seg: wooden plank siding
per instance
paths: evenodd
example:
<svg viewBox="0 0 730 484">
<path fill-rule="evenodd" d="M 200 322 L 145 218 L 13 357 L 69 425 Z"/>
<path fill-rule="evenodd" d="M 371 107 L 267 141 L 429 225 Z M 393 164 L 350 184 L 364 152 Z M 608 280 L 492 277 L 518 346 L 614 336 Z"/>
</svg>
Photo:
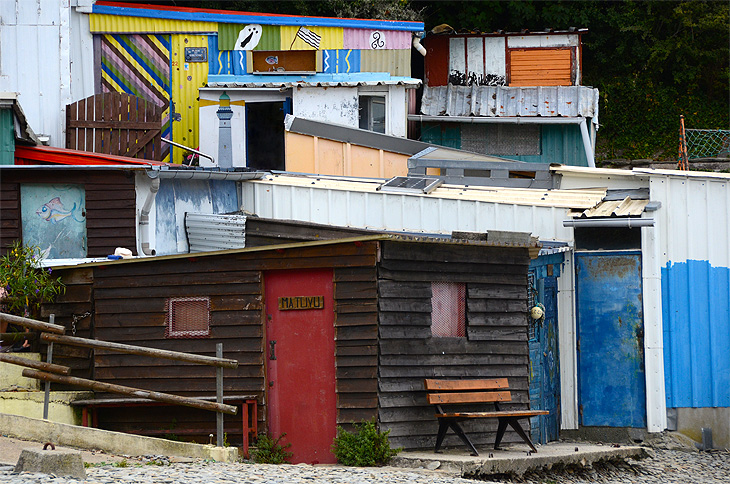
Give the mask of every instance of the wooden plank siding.
<svg viewBox="0 0 730 484">
<path fill-rule="evenodd" d="M 224 357 L 239 360 L 238 369 L 224 369 L 224 392 L 228 395 L 257 394 L 259 405 L 259 429 L 264 432 L 267 427 L 265 360 L 265 328 L 264 273 L 271 270 L 333 268 L 335 309 L 337 423 L 348 428 L 351 423 L 377 416 L 377 317 L 376 264 L 377 242 L 372 241 L 201 256 L 197 254 L 181 257 L 115 262 L 87 269 L 91 291 L 83 296 L 93 307 L 93 337 L 102 340 L 214 356 L 216 343 L 223 342 Z M 215 396 L 215 368 L 100 350 L 93 355 L 94 378 L 100 381 L 186 396 Z M 100 427 L 110 430 L 139 433 L 167 431 L 185 440 L 192 439 L 207 443 L 209 434 L 215 432 L 215 414 L 181 407 L 151 408 L 146 410 L 99 408 Z M 211 332 L 208 338 L 172 339 L 165 337 L 166 305 L 167 297 L 209 296 L 211 303 Z M 237 446 L 243 440 L 239 418 L 226 416 L 225 423 L 229 442 Z M 66 304 L 75 311 L 82 309 L 72 299 L 46 308 L 45 312 L 62 311 Z M 78 277 L 78 269 L 59 270 L 67 277 Z"/>
<path fill-rule="evenodd" d="M 393 445 L 408 448 L 433 448 L 438 427 L 432 406 L 427 403 L 423 383 L 424 378 L 450 378 L 459 379 L 508 377 L 514 402 L 502 405 L 504 409 L 526 408 L 529 404 L 528 386 L 529 358 L 527 339 L 527 276 L 529 256 L 527 248 L 502 248 L 477 246 L 383 242 L 378 274 L 379 318 L 379 394 L 381 427 L 391 430 L 390 437 Z M 431 336 L 431 281 L 461 282 L 466 284 L 466 338 L 439 338 Z M 494 442 L 497 423 L 495 418 L 464 422 L 463 426 L 477 446 Z M 448 433 L 444 442 L 445 446 L 459 446 L 462 442 L 452 433 Z M 508 431 L 503 442 L 521 442 L 517 435 Z"/>
<path fill-rule="evenodd" d="M 82 184 L 85 190 L 86 206 L 87 257 L 104 257 L 113 253 L 116 247 L 126 247 L 136 253 L 136 220 L 135 181 L 132 171 L 107 171 L 101 172 L 73 170 L 46 170 L 37 167 L 30 170 L 5 170 L 0 178 L 0 200 L 2 229 L 0 233 L 0 251 L 4 252 L 12 242 L 22 237 L 20 184 Z"/>
</svg>

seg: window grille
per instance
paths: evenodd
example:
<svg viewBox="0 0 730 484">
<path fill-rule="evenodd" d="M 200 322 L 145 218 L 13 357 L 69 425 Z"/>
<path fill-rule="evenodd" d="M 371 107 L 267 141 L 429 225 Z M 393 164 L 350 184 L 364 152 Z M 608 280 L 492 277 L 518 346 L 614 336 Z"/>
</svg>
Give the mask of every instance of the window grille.
<svg viewBox="0 0 730 484">
<path fill-rule="evenodd" d="M 466 285 L 463 283 L 441 282 L 432 282 L 432 296 L 431 300 L 432 306 L 431 323 L 432 337 L 466 337 Z"/>
<path fill-rule="evenodd" d="M 494 155 L 508 156 L 539 155 L 541 154 L 540 142 L 541 138 L 540 126 L 536 125 L 513 125 L 497 124 L 487 126 L 487 153 Z"/>
<path fill-rule="evenodd" d="M 210 334 L 210 323 L 211 319 L 210 310 L 210 297 L 182 297 L 178 298 L 169 298 L 167 302 L 167 310 L 165 338 L 193 338 L 208 337 Z"/>
</svg>

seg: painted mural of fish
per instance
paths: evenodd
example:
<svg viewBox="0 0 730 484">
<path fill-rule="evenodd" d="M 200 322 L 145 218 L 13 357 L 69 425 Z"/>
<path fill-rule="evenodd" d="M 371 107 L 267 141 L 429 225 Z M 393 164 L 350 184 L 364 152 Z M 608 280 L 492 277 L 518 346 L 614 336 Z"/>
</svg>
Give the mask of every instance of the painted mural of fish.
<svg viewBox="0 0 730 484">
<path fill-rule="evenodd" d="M 68 217 L 72 217 L 75 221 L 77 219 L 72 215 L 76 209 L 76 202 L 70 210 L 66 210 L 60 198 L 61 197 L 55 197 L 40 207 L 36 212 L 36 214 L 46 221 L 50 222 L 54 224 Z"/>
</svg>

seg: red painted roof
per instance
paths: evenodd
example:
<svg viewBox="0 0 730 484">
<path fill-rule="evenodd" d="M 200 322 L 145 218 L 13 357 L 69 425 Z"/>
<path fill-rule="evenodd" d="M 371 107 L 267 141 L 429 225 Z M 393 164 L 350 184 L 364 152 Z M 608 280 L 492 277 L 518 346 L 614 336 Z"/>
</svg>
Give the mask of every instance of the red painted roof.
<svg viewBox="0 0 730 484">
<path fill-rule="evenodd" d="M 155 166 L 165 166 L 169 163 L 105 154 L 60 148 L 45 146 L 24 146 L 16 145 L 15 150 L 15 165 L 37 165 L 41 164 L 80 165 L 132 165 Z"/>
</svg>

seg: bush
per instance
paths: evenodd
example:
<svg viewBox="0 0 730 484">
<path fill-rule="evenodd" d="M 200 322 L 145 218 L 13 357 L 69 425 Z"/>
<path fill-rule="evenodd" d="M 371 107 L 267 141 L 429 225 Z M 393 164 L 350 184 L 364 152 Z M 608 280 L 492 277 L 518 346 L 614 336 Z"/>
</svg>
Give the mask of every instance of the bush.
<svg viewBox="0 0 730 484">
<path fill-rule="evenodd" d="M 256 448 L 251 450 L 251 457 L 254 462 L 265 464 L 281 464 L 286 462 L 294 454 L 286 450 L 291 446 L 291 442 L 281 446 L 279 442 L 287 433 L 282 433 L 278 438 L 274 439 L 267 434 L 263 434 L 258 437 Z"/>
<path fill-rule="evenodd" d="M 346 432 L 342 427 L 337 426 L 337 436 L 334 440 L 332 450 L 340 464 L 352 466 L 375 466 L 384 465 L 402 449 L 391 449 L 388 437 L 390 430 L 383 432 L 379 432 L 376 427 L 375 419 L 355 424 L 355 433 Z"/>
</svg>

